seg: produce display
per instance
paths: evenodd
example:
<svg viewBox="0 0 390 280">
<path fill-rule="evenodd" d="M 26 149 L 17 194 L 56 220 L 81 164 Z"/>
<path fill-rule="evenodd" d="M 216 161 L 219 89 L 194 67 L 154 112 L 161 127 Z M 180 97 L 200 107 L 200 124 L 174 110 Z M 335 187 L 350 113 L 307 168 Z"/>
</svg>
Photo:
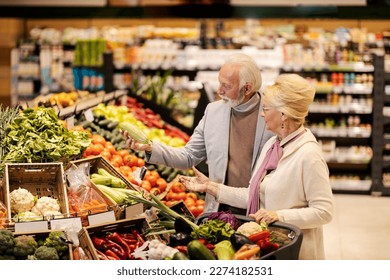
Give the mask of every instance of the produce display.
<svg viewBox="0 0 390 280">
<path fill-rule="evenodd" d="M 69 245 L 66 241 L 64 232 L 60 231 L 53 231 L 45 233 L 29 234 L 24 234 L 16 235 L 11 231 L 7 229 L 0 229 L 0 260 L 67 260 L 71 259 L 70 249 Z"/>
</svg>

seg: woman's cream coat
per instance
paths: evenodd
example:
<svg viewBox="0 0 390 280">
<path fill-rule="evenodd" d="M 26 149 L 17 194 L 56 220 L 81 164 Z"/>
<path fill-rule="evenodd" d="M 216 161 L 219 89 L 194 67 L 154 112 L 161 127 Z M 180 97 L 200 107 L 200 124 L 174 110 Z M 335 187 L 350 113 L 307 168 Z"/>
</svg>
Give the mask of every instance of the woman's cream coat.
<svg viewBox="0 0 390 280">
<path fill-rule="evenodd" d="M 292 224 L 300 228 L 303 233 L 303 240 L 300 253 L 300 259 L 324 259 L 323 229 L 323 225 L 330 222 L 332 218 L 333 208 L 333 197 L 329 179 L 329 173 L 327 165 L 323 157 L 322 152 L 313 134 L 307 128 L 305 133 L 294 141 L 286 145 L 283 150 L 283 155 L 279 162 L 277 169 L 266 177 L 260 185 L 260 204 L 263 209 L 276 211 L 280 221 Z M 218 202 L 223 203 L 230 204 L 237 207 L 246 208 L 248 201 L 249 189 L 240 189 L 223 186 L 221 186 L 218 196 Z M 268 149 L 276 139 L 273 136 L 264 146 L 257 165 L 259 167 Z M 291 138 L 298 134 L 303 128 L 302 126 L 300 129 L 286 138 Z"/>
</svg>

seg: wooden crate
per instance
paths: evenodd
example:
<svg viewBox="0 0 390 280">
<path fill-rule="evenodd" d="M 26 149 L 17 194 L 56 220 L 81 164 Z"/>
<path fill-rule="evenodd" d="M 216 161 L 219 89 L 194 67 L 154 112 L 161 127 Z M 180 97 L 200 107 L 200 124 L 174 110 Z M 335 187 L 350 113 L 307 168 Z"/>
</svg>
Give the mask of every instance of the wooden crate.
<svg viewBox="0 0 390 280">
<path fill-rule="evenodd" d="M 99 260 L 98 254 L 93 244 L 91 239 L 94 235 L 101 236 L 111 232 L 126 233 L 130 232 L 132 229 L 136 229 L 142 234 L 146 229 L 150 228 L 149 224 L 145 218 L 139 218 L 135 219 L 126 219 L 118 221 L 111 223 L 102 224 L 97 226 L 91 226 L 83 227 L 80 231 L 78 235 L 79 239 L 79 245 L 83 250 L 87 257 L 88 258 L 94 260 Z M 160 238 L 156 236 L 150 236 L 144 239 L 149 240 Z"/>
<path fill-rule="evenodd" d="M 6 163 L 0 193 L 0 200 L 6 205 L 8 212 L 8 217 L 11 221 L 12 216 L 9 195 L 13 190 L 20 188 L 26 189 L 39 198 L 45 196 L 57 199 L 60 205 L 60 211 L 63 215 L 69 213 L 69 209 L 66 186 L 64 179 L 64 174 L 63 165 L 60 161 L 56 163 Z"/>
</svg>

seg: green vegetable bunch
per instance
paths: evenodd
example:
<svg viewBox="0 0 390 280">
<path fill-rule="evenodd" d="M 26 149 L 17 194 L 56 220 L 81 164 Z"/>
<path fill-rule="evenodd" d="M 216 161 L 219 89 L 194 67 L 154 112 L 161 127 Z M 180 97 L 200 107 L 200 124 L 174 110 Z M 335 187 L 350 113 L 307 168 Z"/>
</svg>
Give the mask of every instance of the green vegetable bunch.
<svg viewBox="0 0 390 280">
<path fill-rule="evenodd" d="M 59 231 L 51 231 L 48 236 L 43 243 L 43 247 L 44 246 L 55 249 L 60 259 L 68 259 L 69 257 L 69 249 L 68 245 L 62 237 L 63 236 L 63 232 Z"/>
<path fill-rule="evenodd" d="M 235 231 L 230 225 L 230 224 L 220 220 L 216 219 L 211 219 L 202 224 L 196 229 L 195 228 L 191 234 L 192 239 L 198 239 L 202 238 L 206 239 L 208 243 L 215 244 L 223 240 L 229 240 L 231 235 L 235 233 Z"/>
<path fill-rule="evenodd" d="M 3 152 L 4 156 L 0 170 L 1 175 L 5 162 L 25 162 L 29 163 L 33 162 L 52 161 L 54 162 L 63 159 L 68 159 L 82 154 L 83 150 L 90 145 L 91 139 L 86 131 L 71 131 L 64 127 L 61 121 L 52 108 L 47 108 L 39 107 L 35 109 L 24 109 L 7 127 L 7 134 L 2 143 L 4 148 Z"/>
</svg>

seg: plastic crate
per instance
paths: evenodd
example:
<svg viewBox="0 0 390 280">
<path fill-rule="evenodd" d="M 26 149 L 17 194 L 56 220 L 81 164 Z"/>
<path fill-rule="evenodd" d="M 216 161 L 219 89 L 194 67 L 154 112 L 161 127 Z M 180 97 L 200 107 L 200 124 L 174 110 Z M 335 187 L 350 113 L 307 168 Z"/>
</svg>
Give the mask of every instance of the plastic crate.
<svg viewBox="0 0 390 280">
<path fill-rule="evenodd" d="M 113 232 L 126 233 L 130 232 L 132 229 L 136 229 L 140 232 L 141 236 L 150 226 L 145 218 L 138 218 L 136 219 L 132 219 L 122 220 L 112 223 L 108 223 L 95 226 L 91 226 L 83 227 L 80 231 L 78 235 L 79 239 L 79 245 L 83 250 L 87 257 L 92 260 L 99 260 L 98 254 L 92 242 L 91 238 L 95 235 L 101 236 L 107 233 Z M 145 240 L 159 239 L 159 236 L 152 236 L 145 237 Z"/>
<path fill-rule="evenodd" d="M 298 260 L 301 245 L 303 237 L 303 234 L 299 228 L 293 225 L 287 223 L 281 222 L 276 222 L 269 225 L 268 227 L 270 231 L 277 231 L 282 233 L 286 235 L 290 240 L 290 242 L 276 250 L 260 257 L 261 260 Z M 205 213 L 198 217 L 195 221 L 198 225 L 206 221 L 208 217 L 211 213 Z M 235 215 L 240 222 L 243 223 L 256 220 L 247 216 L 239 215 Z"/>
<path fill-rule="evenodd" d="M 7 206 L 9 221 L 12 217 L 9 195 L 13 190 L 20 188 L 26 189 L 39 198 L 45 196 L 57 199 L 60 205 L 60 212 L 66 216 L 69 212 L 66 185 L 64 179 L 63 163 L 59 162 L 57 163 L 6 163 L 0 194 L 0 200 Z"/>
</svg>

